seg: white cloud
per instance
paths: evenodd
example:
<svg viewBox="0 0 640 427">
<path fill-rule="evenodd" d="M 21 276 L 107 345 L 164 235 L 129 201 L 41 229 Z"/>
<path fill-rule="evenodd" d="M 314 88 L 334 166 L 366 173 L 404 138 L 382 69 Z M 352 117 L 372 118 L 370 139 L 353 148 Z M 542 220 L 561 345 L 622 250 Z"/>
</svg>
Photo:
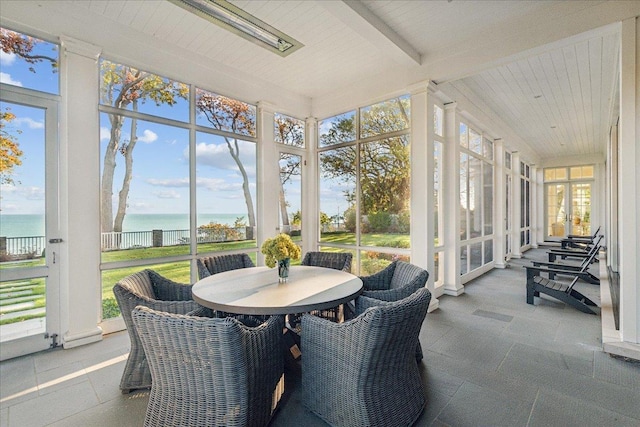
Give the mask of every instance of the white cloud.
<svg viewBox="0 0 640 427">
<path fill-rule="evenodd" d="M 10 74 L 2 72 L 0 72 L 0 83 L 9 84 L 16 86 L 23 86 L 21 82 L 19 81 L 13 80 Z"/>
<path fill-rule="evenodd" d="M 37 121 L 31 118 L 27 117 L 17 117 L 15 120 L 16 124 L 25 124 L 31 129 L 44 129 L 45 123 L 44 125 L 44 121 Z"/>
<path fill-rule="evenodd" d="M 152 192 L 152 194 L 161 199 L 177 199 L 181 198 L 180 194 L 174 190 L 167 190 L 165 191 L 158 191 Z"/>
<path fill-rule="evenodd" d="M 139 141 L 147 143 L 151 143 L 157 140 L 158 136 L 156 133 L 148 129 L 147 129 L 143 131 L 143 135 L 139 137 L 138 138 Z"/>
<path fill-rule="evenodd" d="M 110 129 L 106 127 L 100 127 L 100 139 L 101 141 L 110 139 Z"/>
<path fill-rule="evenodd" d="M 231 156 L 226 143 L 220 144 L 197 143 L 196 148 L 196 155 L 197 163 L 201 165 L 209 166 L 220 169 L 237 171 L 238 167 L 234 160 Z M 255 143 L 239 140 L 238 143 L 240 155 L 240 159 L 248 174 L 255 175 L 256 151 Z"/>
<path fill-rule="evenodd" d="M 144 181 L 153 186 L 164 187 L 184 188 L 189 186 L 189 182 L 188 178 L 166 179 L 159 179 L 151 178 Z"/>
<path fill-rule="evenodd" d="M 226 180 L 218 178 L 198 178 L 196 182 L 196 186 L 207 189 L 207 190 L 216 192 L 218 191 L 233 192 L 237 192 L 242 189 L 242 185 L 239 183 L 231 183 Z"/>
<path fill-rule="evenodd" d="M 4 53 L 6 52 L 0 50 L 0 65 L 4 66 L 8 66 L 12 65 L 15 61 L 16 59 L 16 55 L 12 53 Z"/>
</svg>

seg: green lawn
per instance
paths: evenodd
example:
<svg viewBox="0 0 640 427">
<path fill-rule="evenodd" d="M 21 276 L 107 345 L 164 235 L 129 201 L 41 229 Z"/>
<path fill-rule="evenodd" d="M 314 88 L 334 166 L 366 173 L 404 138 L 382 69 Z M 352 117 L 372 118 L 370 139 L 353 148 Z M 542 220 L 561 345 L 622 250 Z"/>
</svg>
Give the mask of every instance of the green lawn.
<svg viewBox="0 0 640 427">
<path fill-rule="evenodd" d="M 190 283 L 190 261 L 167 262 L 154 264 L 152 260 L 189 254 L 189 245 L 163 247 L 143 248 L 103 252 L 101 256 L 102 263 L 106 264 L 121 261 L 148 259 L 149 265 L 102 271 L 101 284 L 104 318 L 116 317 L 120 314 L 111 289 L 117 281 L 144 268 L 149 268 L 174 281 L 185 283 Z M 362 246 L 401 248 L 409 248 L 410 238 L 408 234 L 371 234 L 362 234 L 361 241 Z M 252 259 L 256 263 L 256 252 L 249 252 L 250 248 L 256 250 L 256 240 L 198 244 L 198 253 L 203 254 L 233 250 L 246 249 Z M 368 251 L 361 264 L 361 274 L 371 274 L 385 267 L 393 259 L 391 255 Z M 322 233 L 321 243 L 351 245 L 355 244 L 355 233 Z M 33 294 L 42 297 L 35 299 L 36 307 L 44 306 L 44 299 L 45 291 L 43 279 L 31 279 L 26 286 L 33 285 Z M 42 265 L 42 260 L 36 259 L 19 264 L 25 267 Z M 10 263 L 0 263 L 0 269 L 15 267 Z M 343 249 L 323 247 L 322 250 L 343 252 Z M 0 323 L 11 323 L 25 319 L 17 318 L 4 321 Z M 3 296 L 0 300 L 0 307 L 4 305 L 7 298 Z M 299 264 L 301 260 L 293 260 L 292 264 Z M 7 288 L 11 283 L 4 283 L 2 287 Z M 296 236 L 293 240 L 300 241 L 300 237 Z M 42 315 L 32 317 L 42 317 Z"/>
</svg>

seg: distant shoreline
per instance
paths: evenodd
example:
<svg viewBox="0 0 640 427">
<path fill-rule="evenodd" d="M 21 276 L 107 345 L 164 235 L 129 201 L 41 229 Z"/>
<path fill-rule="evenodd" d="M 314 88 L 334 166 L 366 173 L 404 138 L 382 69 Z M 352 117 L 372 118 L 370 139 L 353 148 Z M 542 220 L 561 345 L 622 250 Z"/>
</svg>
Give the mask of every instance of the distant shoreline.
<svg viewBox="0 0 640 427">
<path fill-rule="evenodd" d="M 123 224 L 123 232 L 136 231 L 149 231 L 154 229 L 173 230 L 180 230 L 189 229 L 189 214 L 168 214 L 164 213 L 150 214 L 140 214 L 132 213 L 126 215 Z M 45 233 L 44 214 L 12 214 L 0 213 L 0 236 L 7 237 L 18 237 L 43 236 Z M 197 226 L 205 225 L 214 222 L 222 224 L 233 225 L 238 217 L 244 217 L 243 222 L 248 223 L 248 215 L 236 213 L 222 214 L 198 214 L 197 222 Z"/>
</svg>

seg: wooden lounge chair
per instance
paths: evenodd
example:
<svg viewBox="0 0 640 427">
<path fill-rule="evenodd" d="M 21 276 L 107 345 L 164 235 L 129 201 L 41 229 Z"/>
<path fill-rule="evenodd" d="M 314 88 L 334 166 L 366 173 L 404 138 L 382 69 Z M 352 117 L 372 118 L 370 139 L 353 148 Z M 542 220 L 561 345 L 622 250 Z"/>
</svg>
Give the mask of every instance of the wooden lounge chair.
<svg viewBox="0 0 640 427">
<path fill-rule="evenodd" d="M 583 259 L 588 258 L 595 252 L 596 254 L 600 248 L 600 242 L 604 236 L 599 235 L 589 247 L 585 249 L 572 248 L 574 249 L 550 249 L 548 252 L 548 262 L 554 262 L 558 258 L 562 259 L 573 258 Z M 598 260 L 595 257 L 594 262 Z"/>
<path fill-rule="evenodd" d="M 598 252 L 595 250 L 591 252 L 589 257 L 584 259 L 580 264 L 574 264 L 555 262 L 550 262 L 532 261 L 532 268 L 540 271 L 544 271 L 534 267 L 542 267 L 554 270 L 548 273 L 550 279 L 555 279 L 555 274 L 562 274 L 574 276 L 580 274 L 580 278 L 592 284 L 599 285 L 600 283 L 599 278 L 588 271 L 589 267 L 593 262 Z M 563 273 L 558 273 L 555 271 L 563 271 Z"/>
<path fill-rule="evenodd" d="M 572 234 L 568 235 L 563 239 L 561 241 L 561 248 L 584 248 L 584 246 L 592 244 L 597 237 L 601 227 L 599 226 L 591 236 L 574 235 Z"/>
<path fill-rule="evenodd" d="M 585 313 L 592 314 L 597 314 L 591 307 L 597 306 L 597 304 L 573 288 L 577 282 L 581 277 L 577 274 L 569 285 L 550 279 L 545 278 L 539 275 L 540 271 L 533 268 L 527 268 L 527 280 L 526 284 L 527 296 L 527 303 L 534 306 L 534 297 L 538 297 L 543 293 L 553 297 Z M 559 270 L 555 273 L 562 274 L 563 270 Z M 554 269 L 544 269 L 548 272 Z"/>
</svg>

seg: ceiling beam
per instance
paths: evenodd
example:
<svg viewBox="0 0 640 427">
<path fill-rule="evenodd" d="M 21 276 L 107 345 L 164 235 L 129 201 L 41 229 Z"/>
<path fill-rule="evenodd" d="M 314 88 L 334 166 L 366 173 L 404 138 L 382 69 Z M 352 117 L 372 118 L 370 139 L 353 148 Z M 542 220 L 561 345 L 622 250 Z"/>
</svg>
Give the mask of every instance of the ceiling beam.
<svg viewBox="0 0 640 427">
<path fill-rule="evenodd" d="M 374 45 L 384 54 L 390 55 L 397 63 L 407 66 L 414 66 L 422 64 L 422 55 L 408 42 L 397 33 L 369 9 L 359 0 L 343 0 L 342 2 L 324 1 L 317 2 L 342 21 L 350 28 Z"/>
</svg>

